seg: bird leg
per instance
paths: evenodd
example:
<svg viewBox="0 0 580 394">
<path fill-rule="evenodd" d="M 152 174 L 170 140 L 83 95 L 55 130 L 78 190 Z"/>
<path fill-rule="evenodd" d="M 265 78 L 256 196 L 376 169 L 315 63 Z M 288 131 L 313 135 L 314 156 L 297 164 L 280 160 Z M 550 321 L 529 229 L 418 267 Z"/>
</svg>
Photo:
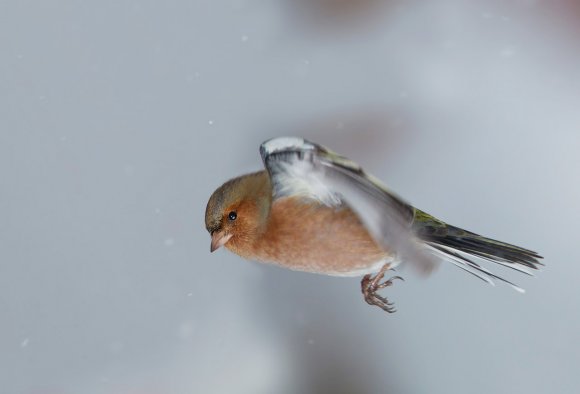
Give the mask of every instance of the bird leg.
<svg viewBox="0 0 580 394">
<path fill-rule="evenodd" d="M 387 263 L 381 269 L 374 277 L 370 273 L 364 276 L 361 282 L 361 289 L 365 300 L 368 304 L 377 306 L 389 313 L 395 312 L 394 304 L 390 302 L 384 297 L 377 294 L 377 291 L 392 285 L 395 279 L 405 280 L 399 276 L 395 276 L 381 283 L 380 282 L 384 277 L 386 271 L 390 270 L 391 264 Z"/>
</svg>

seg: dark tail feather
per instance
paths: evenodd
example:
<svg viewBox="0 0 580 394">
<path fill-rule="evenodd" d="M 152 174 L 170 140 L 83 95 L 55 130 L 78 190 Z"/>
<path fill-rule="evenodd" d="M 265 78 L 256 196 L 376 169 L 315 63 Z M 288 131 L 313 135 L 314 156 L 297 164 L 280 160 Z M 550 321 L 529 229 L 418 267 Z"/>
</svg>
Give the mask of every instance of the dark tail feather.
<svg viewBox="0 0 580 394">
<path fill-rule="evenodd" d="M 482 258 L 496 262 L 504 262 L 510 264 L 519 264 L 533 269 L 537 269 L 544 264 L 539 261 L 542 257 L 536 252 L 513 245 L 492 239 L 483 237 L 477 234 L 449 225 L 447 227 L 448 233 L 443 237 L 436 237 L 435 243 L 441 244 L 466 253 L 475 255 Z"/>
<path fill-rule="evenodd" d="M 539 261 L 542 257 L 537 253 L 530 250 L 482 236 L 444 223 L 430 216 L 428 220 L 422 220 L 415 223 L 418 237 L 427 243 L 435 252 L 458 266 L 483 280 L 493 284 L 493 279 L 499 280 L 509 284 L 518 290 L 522 290 L 512 283 L 498 276 L 476 263 L 472 258 L 477 258 L 493 262 L 533 276 L 531 270 L 535 270 L 544 265 Z"/>
</svg>

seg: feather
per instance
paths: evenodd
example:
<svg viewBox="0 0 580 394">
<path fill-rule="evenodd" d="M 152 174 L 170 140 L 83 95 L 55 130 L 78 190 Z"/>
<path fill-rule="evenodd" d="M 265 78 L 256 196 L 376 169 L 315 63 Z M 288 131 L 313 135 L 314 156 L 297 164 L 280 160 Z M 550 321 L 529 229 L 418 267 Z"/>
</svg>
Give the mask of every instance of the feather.
<svg viewBox="0 0 580 394">
<path fill-rule="evenodd" d="M 395 195 L 387 191 L 376 179 L 369 176 L 355 163 L 320 146 L 298 138 L 273 139 L 264 143 L 260 150 L 266 168 L 270 174 L 276 198 L 283 196 L 302 196 L 311 198 L 329 206 L 346 205 L 356 213 L 375 241 L 387 252 L 396 254 L 398 259 L 406 261 L 423 272 L 431 272 L 438 262 L 421 247 L 411 228 L 413 217 L 413 208 Z"/>
<path fill-rule="evenodd" d="M 365 173 L 359 165 L 321 146 L 300 138 L 286 137 L 269 140 L 261 145 L 260 152 L 274 189 L 274 198 L 291 197 L 301 197 L 314 200 L 324 205 L 332 207 L 348 206 L 355 212 L 378 245 L 401 260 L 429 273 L 437 265 L 433 256 L 441 257 L 482 280 L 492 284 L 496 280 L 506 283 L 518 291 L 523 292 L 518 286 L 476 263 L 477 259 L 495 263 L 529 275 L 543 264 L 539 261 L 542 257 L 533 251 L 476 234 L 448 224 L 412 206 L 390 191 L 375 178 Z"/>
<path fill-rule="evenodd" d="M 539 261 L 542 257 L 535 252 L 521 247 L 481 236 L 472 232 L 450 225 L 422 211 L 416 209 L 413 227 L 417 236 L 433 248 L 437 250 L 442 257 L 448 260 L 452 260 L 456 263 L 472 268 L 487 276 L 507 283 L 522 293 L 523 290 L 514 284 L 494 274 L 475 263 L 473 259 L 475 258 L 498 264 L 529 275 L 534 275 L 530 270 L 536 270 L 543 264 Z"/>
</svg>

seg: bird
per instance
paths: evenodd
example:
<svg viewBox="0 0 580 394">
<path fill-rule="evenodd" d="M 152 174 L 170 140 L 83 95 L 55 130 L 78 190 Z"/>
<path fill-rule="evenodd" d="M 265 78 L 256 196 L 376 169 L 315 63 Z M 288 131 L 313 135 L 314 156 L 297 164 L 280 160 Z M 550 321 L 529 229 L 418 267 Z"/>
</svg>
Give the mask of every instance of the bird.
<svg viewBox="0 0 580 394">
<path fill-rule="evenodd" d="M 427 274 L 434 270 L 441 261 L 447 261 L 485 282 L 494 285 L 494 280 L 506 283 L 518 291 L 525 292 L 520 287 L 481 265 L 483 261 L 495 263 L 531 275 L 543 265 L 540 261 L 543 257 L 531 250 L 482 236 L 449 224 L 409 204 L 354 162 L 324 147 L 301 137 L 278 137 L 262 142 L 259 150 L 265 169 L 230 179 L 213 192 L 207 204 L 205 214 L 205 226 L 211 237 L 211 253 L 222 247 L 246 259 L 273 264 L 293 270 L 335 276 L 349 277 L 362 276 L 361 291 L 366 304 L 376 306 L 389 313 L 396 311 L 394 304 L 379 292 L 403 277 L 397 275 L 385 280 L 385 274 L 403 263 Z"/>
</svg>

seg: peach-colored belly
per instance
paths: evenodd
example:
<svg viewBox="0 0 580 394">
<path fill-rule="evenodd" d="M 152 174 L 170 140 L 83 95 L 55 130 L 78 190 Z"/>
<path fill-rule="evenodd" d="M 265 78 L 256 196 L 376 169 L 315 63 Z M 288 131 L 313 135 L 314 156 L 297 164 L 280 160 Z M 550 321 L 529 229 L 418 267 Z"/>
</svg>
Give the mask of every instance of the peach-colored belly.
<svg viewBox="0 0 580 394">
<path fill-rule="evenodd" d="M 295 198 L 282 198 L 273 203 L 266 233 L 254 245 L 252 258 L 260 261 L 274 263 L 289 269 L 340 276 L 357 275 L 378 269 L 388 256 L 373 240 L 356 215 L 348 208 L 336 209 L 313 203 L 306 204 Z"/>
</svg>

